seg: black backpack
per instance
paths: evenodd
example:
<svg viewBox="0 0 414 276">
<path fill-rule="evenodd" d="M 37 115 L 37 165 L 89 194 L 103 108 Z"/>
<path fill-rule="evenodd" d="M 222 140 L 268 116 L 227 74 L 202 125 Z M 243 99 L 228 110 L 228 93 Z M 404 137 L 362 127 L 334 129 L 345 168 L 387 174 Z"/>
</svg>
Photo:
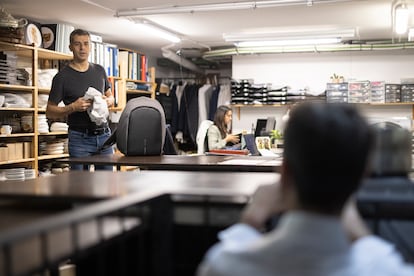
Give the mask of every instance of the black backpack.
<svg viewBox="0 0 414 276">
<path fill-rule="evenodd" d="M 121 114 L 117 128 L 114 131 L 111 136 L 103 145 L 106 146 L 116 143 L 119 150 L 126 156 L 153 155 L 160 155 L 163 153 L 166 131 L 166 123 L 165 114 L 162 106 L 157 100 L 142 96 L 143 97 L 134 98 L 128 101 L 124 109 Z"/>
</svg>

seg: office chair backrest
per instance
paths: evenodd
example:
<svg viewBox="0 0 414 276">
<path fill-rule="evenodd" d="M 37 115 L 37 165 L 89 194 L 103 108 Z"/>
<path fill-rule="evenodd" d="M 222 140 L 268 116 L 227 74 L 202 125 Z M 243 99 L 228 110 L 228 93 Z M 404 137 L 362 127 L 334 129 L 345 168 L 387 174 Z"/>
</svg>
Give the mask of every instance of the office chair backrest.
<svg viewBox="0 0 414 276">
<path fill-rule="evenodd" d="M 211 120 L 205 120 L 200 123 L 197 133 L 196 138 L 197 150 L 197 154 L 204 154 L 208 149 L 207 133 L 208 129 L 213 123 Z"/>
<path fill-rule="evenodd" d="M 134 98 L 128 101 L 120 117 L 118 125 L 116 129 L 104 144 L 105 145 L 113 143 L 117 143 L 117 148 L 124 154 L 128 156 L 162 155 L 166 134 L 166 125 L 165 114 L 162 106 L 157 100 L 142 96 L 143 97 Z"/>
<path fill-rule="evenodd" d="M 168 123 L 166 126 L 166 134 L 165 141 L 163 149 L 163 155 L 178 155 L 178 151 L 175 145 L 173 137 L 170 129 L 170 125 Z"/>
</svg>

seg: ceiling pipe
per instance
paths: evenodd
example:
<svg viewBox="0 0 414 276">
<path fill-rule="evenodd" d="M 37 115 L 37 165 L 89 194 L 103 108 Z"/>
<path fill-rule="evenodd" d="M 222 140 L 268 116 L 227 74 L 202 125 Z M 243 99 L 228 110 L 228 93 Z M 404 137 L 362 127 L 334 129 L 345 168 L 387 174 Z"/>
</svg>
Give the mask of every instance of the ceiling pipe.
<svg viewBox="0 0 414 276">
<path fill-rule="evenodd" d="M 235 47 L 209 51 L 204 53 L 202 58 L 211 59 L 218 57 L 240 55 L 263 54 L 271 54 L 294 53 L 301 53 L 324 52 L 368 51 L 400 50 L 414 49 L 414 42 L 410 42 L 394 43 L 385 41 L 383 42 L 372 43 L 346 44 L 320 45 L 299 46 L 291 47 L 259 47 L 239 48 Z"/>
</svg>

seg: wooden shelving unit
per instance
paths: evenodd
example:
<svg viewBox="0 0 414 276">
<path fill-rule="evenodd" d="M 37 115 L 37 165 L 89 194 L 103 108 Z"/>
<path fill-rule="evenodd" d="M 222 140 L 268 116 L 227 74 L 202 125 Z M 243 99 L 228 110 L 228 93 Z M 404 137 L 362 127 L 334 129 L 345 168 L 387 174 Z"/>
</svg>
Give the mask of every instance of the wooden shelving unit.
<svg viewBox="0 0 414 276">
<path fill-rule="evenodd" d="M 30 167 L 37 170 L 39 169 L 39 161 L 48 160 L 64 157 L 68 157 L 68 154 L 50 155 L 39 155 L 39 138 L 44 139 L 54 136 L 66 136 L 67 132 L 61 132 L 39 133 L 38 119 L 38 115 L 46 112 L 45 108 L 39 108 L 38 105 L 39 94 L 50 94 L 50 87 L 38 87 L 38 72 L 40 65 L 48 64 L 52 64 L 52 61 L 61 60 L 72 60 L 72 55 L 35 47 L 28 45 L 24 45 L 0 42 L 0 52 L 8 51 L 16 55 L 18 67 L 31 67 L 32 72 L 31 85 L 0 84 L 0 94 L 5 92 L 16 93 L 30 93 L 32 97 L 31 107 L 27 108 L 16 108 L 0 107 L 0 119 L 11 113 L 19 115 L 24 114 L 31 114 L 33 118 L 33 131 L 29 133 L 14 133 L 10 135 L 0 135 L 0 143 L 4 144 L 23 141 L 31 143 L 31 147 L 30 158 L 21 158 L 13 160 L 6 160 L 0 161 L 0 169 L 6 165 Z M 113 87 L 113 93 L 116 98 L 116 106 L 110 108 L 110 111 L 122 111 L 126 104 L 128 95 L 141 95 L 155 98 L 156 83 L 154 82 L 155 78 L 155 68 L 149 68 L 147 74 L 150 81 L 125 77 L 109 77 Z M 148 86 L 148 90 L 131 89 L 127 89 L 127 82 L 131 82 Z M 135 53 L 140 53 L 136 51 L 128 50 Z M 115 81 L 117 92 L 115 90 Z"/>
<path fill-rule="evenodd" d="M 3 119 L 11 114 L 18 116 L 25 114 L 30 114 L 33 118 L 33 131 L 29 133 L 13 133 L 10 135 L 0 135 L 0 143 L 5 144 L 11 144 L 15 143 L 20 145 L 21 143 L 30 142 L 30 153 L 24 153 L 31 156 L 28 158 L 18 158 L 0 161 L 0 168 L 5 166 L 10 167 L 15 167 L 20 166 L 33 168 L 37 171 L 39 168 L 39 160 L 52 159 L 69 156 L 67 154 L 59 155 L 50 155 L 39 156 L 38 146 L 39 142 L 39 138 L 45 134 L 39 134 L 38 127 L 38 114 L 46 111 L 38 107 L 38 93 L 49 93 L 50 88 L 38 87 L 38 72 L 40 61 L 53 60 L 68 60 L 72 59 L 72 55 L 60 53 L 45 49 L 27 45 L 13 44 L 4 42 L 0 42 L 0 52 L 10 52 L 17 57 L 17 67 L 31 67 L 32 73 L 32 85 L 0 84 L 0 94 L 8 92 L 17 94 L 20 93 L 30 93 L 32 99 L 30 108 L 0 107 L 0 119 Z M 68 133 L 50 133 L 49 135 L 64 135 Z M 0 120 L 0 125 L 4 122 Z"/>
</svg>

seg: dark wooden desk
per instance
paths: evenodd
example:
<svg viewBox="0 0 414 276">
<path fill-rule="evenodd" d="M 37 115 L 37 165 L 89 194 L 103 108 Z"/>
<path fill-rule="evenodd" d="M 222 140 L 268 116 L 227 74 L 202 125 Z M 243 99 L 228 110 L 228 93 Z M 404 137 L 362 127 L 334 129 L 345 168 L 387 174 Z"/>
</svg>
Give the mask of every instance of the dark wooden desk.
<svg viewBox="0 0 414 276">
<path fill-rule="evenodd" d="M 59 200 L 66 202 L 87 202 L 123 196 L 137 192 L 143 200 L 163 194 L 178 194 L 236 196 L 240 195 L 248 196 L 260 185 L 277 181 L 279 174 L 275 173 L 257 173 L 253 174 L 246 172 L 199 172 L 177 171 L 156 171 L 122 172 L 98 171 L 94 172 L 82 171 L 73 171 L 51 176 L 22 181 L 0 181 L 0 199 L 26 199 Z"/>
<path fill-rule="evenodd" d="M 271 172 L 278 171 L 281 163 L 281 158 L 277 157 L 249 156 L 234 156 L 190 155 L 186 156 L 178 155 L 146 156 L 124 156 L 120 154 L 115 154 L 111 156 L 101 156 L 97 155 L 88 157 L 70 158 L 59 159 L 57 162 L 73 164 L 78 164 L 89 165 L 93 164 L 98 165 L 110 165 L 117 166 L 118 170 L 122 166 L 137 166 L 141 169 L 148 170 L 170 170 L 193 171 L 226 171 L 249 172 Z"/>
<path fill-rule="evenodd" d="M 203 253 L 210 245 L 207 234 L 216 232 L 218 219 L 230 223 L 225 214 L 239 213 L 240 205 L 245 203 L 259 185 L 277 182 L 279 173 L 219 172 L 160 171 L 119 172 L 99 171 L 93 172 L 77 171 L 25 181 L 8 181 L 0 182 L 0 202 L 11 200 L 19 201 L 25 204 L 32 201 L 45 202 L 51 211 L 28 218 L 28 214 L 33 215 L 33 210 L 26 214 L 25 220 L 17 228 L 10 225 L 10 217 L 5 218 L 0 206 L 0 221 L 8 226 L 4 229 L 0 229 L 0 274 L 7 275 L 2 268 L 8 248 L 12 248 L 11 260 L 7 268 L 18 275 L 45 264 L 40 252 L 44 252 L 52 265 L 65 258 L 77 257 L 78 264 L 96 267 L 89 259 L 82 259 L 86 251 L 91 250 L 112 237 L 125 237 L 124 244 L 130 245 L 129 250 L 139 247 L 138 251 L 126 252 L 123 246 L 116 253 L 125 256 L 132 256 L 134 263 L 140 260 L 145 262 L 134 267 L 149 267 L 153 273 L 144 272 L 139 275 L 184 275 L 179 264 L 187 264 L 190 249 L 200 249 Z M 371 192 L 382 193 L 376 184 L 369 193 L 360 193 L 359 197 L 369 204 L 368 209 L 372 211 L 375 204 L 383 204 L 371 196 Z M 59 212 L 53 209 L 54 203 L 92 203 L 74 206 L 74 210 L 66 210 Z M 133 231 L 144 231 L 144 235 L 138 236 L 139 244 L 134 238 L 131 242 L 128 238 Z M 190 235 L 200 235 L 197 245 L 191 244 Z M 188 234 L 189 225 L 196 227 L 201 226 L 205 223 L 212 228 L 195 228 Z M 194 216 L 197 224 L 189 224 L 182 220 Z M 407 190 L 412 195 L 413 189 L 406 189 L 401 186 L 396 193 L 400 190 L 408 197 Z M 108 275 L 138 275 L 135 271 L 129 274 L 112 273 Z M 176 240 L 172 233 L 181 233 L 181 239 Z M 102 275 L 95 271 L 84 275 Z M 21 217 L 13 216 L 15 223 Z M 116 267 L 124 267 L 126 263 L 121 263 Z M 106 255 L 113 250 L 106 248 Z M 395 202 L 396 197 L 391 199 L 390 204 Z M 238 205 L 230 210 L 229 205 Z M 31 258 L 21 256 L 26 256 L 29 251 Z M 172 257 L 174 252 L 174 262 L 170 261 Z M 193 260 L 192 266 L 198 264 Z M 179 207 L 183 212 L 179 215 Z M 190 272 L 195 268 L 190 266 Z M 387 197 L 384 201 L 388 205 Z M 203 238 L 207 239 L 202 243 Z"/>
<path fill-rule="evenodd" d="M 170 254 L 167 258 L 159 252 L 171 252 L 174 216 L 175 202 L 182 202 L 187 209 L 189 203 L 196 202 L 204 208 L 208 206 L 208 202 L 215 204 L 243 204 L 259 185 L 272 183 L 278 180 L 279 175 L 275 173 L 219 172 L 157 171 L 121 172 L 99 171 L 94 172 L 82 171 L 73 171 L 53 176 L 21 181 L 0 181 L 0 248 L 0 275 L 7 275 L 4 271 L 12 270 L 11 275 L 23 274 L 44 264 L 42 256 L 46 256 L 52 266 L 64 258 L 78 258 L 76 264 L 81 267 L 86 266 L 97 270 L 84 275 L 101 275 L 92 261 L 82 256 L 88 256 L 85 252 L 97 252 L 95 256 L 101 256 L 101 250 L 93 251 L 96 246 L 102 245 L 106 255 L 113 250 L 105 241 L 109 241 L 111 237 L 123 238 L 128 245 L 128 251 L 123 247 L 119 254 L 131 257 L 135 262 L 144 261 L 142 265 L 129 265 L 130 268 L 152 269 L 151 273 L 146 271 L 138 275 L 171 275 L 174 264 L 167 261 L 171 259 Z M 6 269 L 3 262 L 8 246 L 13 249 Z M 132 275 L 137 273 L 123 274 L 118 271 L 108 275 Z M 153 246 L 159 250 L 151 251 L 147 246 Z M 121 263 L 112 267 L 124 267 L 126 263 Z M 63 203 L 73 207 L 60 208 Z M 23 257 L 30 251 L 31 258 Z M 37 203 L 45 207 L 38 209 Z M 29 208 L 20 209 L 28 204 Z M 154 265 L 147 260 L 153 260 Z M 158 266 L 161 261 L 164 266 Z M 135 240 L 141 238 L 140 243 Z"/>
<path fill-rule="evenodd" d="M 0 181 L 0 230 L 7 229 L 26 222 L 63 211 L 72 209 L 74 205 L 90 203 L 106 199 L 119 197 L 134 194 L 137 202 L 144 201 L 165 194 L 190 195 L 210 195 L 224 196 L 236 198 L 240 196 L 246 197 L 253 193 L 258 185 L 275 182 L 278 178 L 278 173 L 257 173 L 253 174 L 245 172 L 199 172 L 165 171 L 118 172 L 102 171 L 90 172 L 86 171 L 73 171 L 52 176 L 20 181 Z"/>
</svg>

